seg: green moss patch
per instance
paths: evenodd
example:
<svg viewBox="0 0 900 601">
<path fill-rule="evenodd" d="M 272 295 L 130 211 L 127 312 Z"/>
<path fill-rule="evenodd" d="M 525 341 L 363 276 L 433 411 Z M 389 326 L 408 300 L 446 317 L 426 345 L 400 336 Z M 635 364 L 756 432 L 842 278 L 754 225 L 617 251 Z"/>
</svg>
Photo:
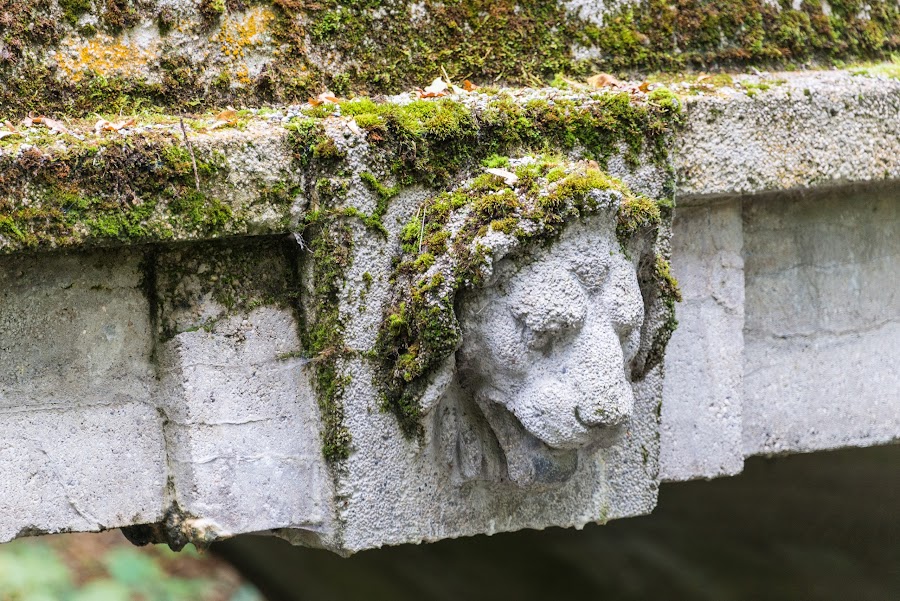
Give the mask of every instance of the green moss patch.
<svg viewBox="0 0 900 601">
<path fill-rule="evenodd" d="M 232 58 L 223 54 L 220 74 L 208 75 L 209 64 L 172 51 L 149 64 L 150 76 L 92 72 L 88 63 L 77 78 L 60 71 L 42 54 L 70 36 L 86 41 L 98 31 L 117 36 L 145 20 L 157 22 L 163 39 L 186 26 L 168 7 L 156 8 L 132 0 L 60 1 L 0 0 L 0 32 L 4 44 L 0 57 L 0 110 L 17 115 L 63 113 L 74 115 L 155 107 L 186 110 L 198 106 L 302 102 L 328 88 L 340 96 L 398 92 L 425 85 L 445 70 L 456 83 L 468 78 L 481 84 L 540 85 L 555 81 L 565 88 L 565 76 L 579 79 L 596 72 L 638 75 L 658 71 L 742 69 L 752 65 L 794 68 L 812 63 L 826 65 L 863 60 L 884 60 L 900 49 L 900 7 L 892 0 L 834 0 L 826 7 L 818 0 L 803 0 L 796 9 L 788 0 L 773 3 L 766 0 L 645 0 L 635 5 L 626 3 L 604 15 L 601 26 L 583 20 L 554 1 L 520 3 L 515 0 L 461 0 L 449 3 L 436 0 L 324 0 L 313 3 L 284 0 L 261 2 L 275 16 L 266 21 L 275 49 L 271 60 L 257 76 L 238 75 L 228 71 Z M 193 28 L 182 32 L 206 38 L 218 34 L 227 17 L 239 18 L 247 5 L 219 0 L 204 0 L 197 5 Z M 80 17 L 91 14 L 98 18 L 95 25 L 77 26 Z M 326 68 L 311 58 L 315 56 L 329 56 Z M 239 47 L 247 40 L 231 39 Z"/>
<path fill-rule="evenodd" d="M 340 313 L 340 295 L 352 256 L 352 239 L 348 225 L 335 212 L 320 212 L 308 217 L 304 233 L 310 241 L 313 284 L 313 302 L 309 305 L 305 314 L 302 341 L 303 347 L 313 360 L 314 384 L 323 423 L 323 454 L 328 461 L 339 461 L 349 457 L 351 437 L 343 423 L 344 413 L 342 397 L 348 378 L 341 371 L 342 361 L 348 356 L 343 340 L 343 323 Z"/>
<path fill-rule="evenodd" d="M 706 2 L 683 0 L 673 3 L 656 0 L 645 0 L 640 5 L 622 8 L 618 13 L 605 17 L 603 26 L 587 26 L 583 31 L 582 44 L 600 49 L 602 63 L 612 71 L 680 70 L 688 67 L 708 69 L 756 64 L 786 66 L 812 60 L 827 64 L 842 58 L 885 57 L 900 45 L 900 8 L 889 0 L 881 0 L 865 3 L 854 0 L 829 2 L 828 14 L 819 0 L 804 0 L 796 10 L 789 1 L 783 0 L 776 5 L 762 0 L 713 0 Z"/>
<path fill-rule="evenodd" d="M 202 154 L 196 160 L 201 189 L 197 191 L 192 160 L 187 150 L 176 140 L 134 138 L 125 142 L 101 141 L 89 144 L 70 138 L 64 149 L 32 147 L 0 155 L 0 230 L 4 250 L 54 248 L 80 245 L 89 242 L 142 242 L 167 240 L 179 237 L 203 237 L 222 232 L 236 218 L 227 203 L 204 192 L 216 178 L 225 175 L 221 156 Z"/>
<path fill-rule="evenodd" d="M 372 103 L 368 100 L 351 101 L 341 106 L 342 114 L 353 116 L 359 125 L 368 131 L 370 143 L 388 154 L 391 174 L 402 184 L 409 185 L 416 183 L 437 186 L 450 181 L 456 174 L 484 160 L 512 151 L 579 150 L 602 165 L 624 145 L 629 161 L 636 163 L 640 154 L 648 150 L 658 162 L 665 162 L 664 141 L 680 121 L 680 106 L 674 97 L 660 90 L 648 103 L 633 103 L 628 93 L 599 93 L 589 97 L 568 95 L 550 100 L 544 97 L 525 99 L 506 94 L 487 96 L 484 108 L 474 111 L 462 103 L 448 99 L 433 101 L 418 100 L 405 105 Z"/>
</svg>

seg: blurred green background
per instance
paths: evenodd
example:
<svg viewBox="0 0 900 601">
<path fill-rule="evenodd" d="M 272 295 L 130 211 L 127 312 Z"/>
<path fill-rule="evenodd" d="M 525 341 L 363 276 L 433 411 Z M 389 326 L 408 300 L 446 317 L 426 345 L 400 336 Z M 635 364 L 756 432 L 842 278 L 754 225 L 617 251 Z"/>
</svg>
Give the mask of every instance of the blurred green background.
<svg viewBox="0 0 900 601">
<path fill-rule="evenodd" d="M 165 545 L 154 545 L 140 548 L 132 546 L 119 531 L 97 534 L 68 534 L 20 539 L 0 546 L 0 601 L 262 601 L 262 597 L 254 587 L 244 582 L 236 571 L 224 561 L 208 554 L 201 554 L 190 544 L 180 553 L 173 552 Z"/>
</svg>

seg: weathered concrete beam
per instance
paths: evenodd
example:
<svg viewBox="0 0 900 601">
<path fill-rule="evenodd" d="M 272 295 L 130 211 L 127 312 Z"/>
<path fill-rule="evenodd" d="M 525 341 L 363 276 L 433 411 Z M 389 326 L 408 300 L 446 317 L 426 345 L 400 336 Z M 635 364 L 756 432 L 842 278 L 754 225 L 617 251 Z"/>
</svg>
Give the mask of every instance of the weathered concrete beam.
<svg viewBox="0 0 900 601">
<path fill-rule="evenodd" d="M 677 141 L 678 204 L 673 225 L 673 270 L 685 296 L 677 311 L 679 326 L 669 346 L 662 417 L 661 478 L 670 481 L 738 474 L 746 456 L 882 444 L 895 441 L 900 431 L 900 386 L 886 356 L 894 347 L 889 329 L 899 311 L 900 289 L 889 263 L 896 263 L 897 175 L 900 168 L 900 82 L 835 71 L 740 77 L 754 95 L 708 85 L 698 86 L 707 96 L 687 98 L 685 126 Z"/>
<path fill-rule="evenodd" d="M 673 226 L 673 272 L 681 284 L 685 301 L 676 308 L 679 324 L 667 352 L 661 439 L 661 478 L 669 481 L 716 477 L 741 472 L 744 457 L 892 443 L 900 439 L 900 382 L 891 357 L 896 351 L 896 318 L 900 311 L 900 287 L 895 272 L 900 251 L 896 229 L 900 221 L 897 185 L 872 188 L 849 187 L 717 201 L 678 209 Z"/>
<path fill-rule="evenodd" d="M 695 82 L 672 86 L 685 95 L 683 112 L 670 92 L 629 87 L 602 93 L 520 90 L 417 101 L 410 96 L 229 115 L 224 127 L 211 117 L 186 121 L 161 117 L 94 134 L 91 123 L 73 122 L 55 136 L 42 123 L 0 140 L 0 426 L 3 432 L 0 539 L 44 532 L 125 527 L 134 541 L 166 540 L 175 546 L 246 532 L 273 532 L 292 541 L 347 553 L 379 546 L 517 529 L 583 525 L 652 511 L 659 481 L 737 474 L 748 455 L 885 443 L 900 435 L 900 381 L 890 368 L 899 295 L 895 156 L 881 151 L 895 144 L 897 83 L 827 72 L 796 75 L 759 92 L 758 79 L 717 87 Z M 849 171 L 836 156 L 797 160 L 805 140 L 827 149 L 830 144 L 852 148 L 860 169 Z M 816 119 L 840 104 L 845 120 L 823 128 Z M 834 186 L 887 178 L 882 189 Z M 792 191 L 815 186 L 823 196 Z M 848 366 L 867 377 L 848 378 Z"/>
</svg>

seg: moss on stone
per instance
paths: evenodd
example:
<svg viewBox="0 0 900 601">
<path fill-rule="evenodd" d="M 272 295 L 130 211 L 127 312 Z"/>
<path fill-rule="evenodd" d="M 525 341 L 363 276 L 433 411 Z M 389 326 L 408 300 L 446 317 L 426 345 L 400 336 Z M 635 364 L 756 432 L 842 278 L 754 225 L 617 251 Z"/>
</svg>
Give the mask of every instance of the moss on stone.
<svg viewBox="0 0 900 601">
<path fill-rule="evenodd" d="M 225 11 L 226 7 L 225 0 L 200 0 L 198 7 L 198 11 L 206 20 L 211 21 L 219 18 Z"/>
<path fill-rule="evenodd" d="M 603 26 L 588 26 L 583 30 L 584 42 L 601 50 L 601 60 L 612 70 L 680 70 L 686 68 L 738 67 L 751 64 L 775 64 L 785 66 L 811 60 L 827 63 L 840 57 L 884 57 L 900 43 L 900 8 L 889 0 L 864 3 L 854 0 L 829 2 L 830 16 L 818 0 L 804 0 L 796 10 L 790 2 L 771 3 L 764 0 L 712 0 L 708 2 L 681 0 L 673 4 L 659 0 L 646 0 L 632 8 L 625 5 L 618 13 L 605 18 Z"/>
<path fill-rule="evenodd" d="M 174 239 L 215 237 L 243 231 L 245 216 L 216 194 L 229 175 L 224 155 L 209 149 L 197 149 L 193 158 L 179 137 L 156 134 L 133 136 L 121 141 L 97 136 L 85 142 L 67 134 L 60 138 L 38 133 L 0 150 L 0 214 L 4 225 L 0 233 L 0 253 L 23 249 L 59 248 L 92 244 L 153 242 Z M 260 186 L 256 200 L 270 205 L 274 210 L 287 213 L 294 195 L 285 183 L 281 186 Z"/>
<path fill-rule="evenodd" d="M 288 131 L 288 141 L 292 149 L 295 159 L 301 168 L 307 168 L 314 156 L 315 149 L 322 139 L 324 135 L 324 128 L 320 120 L 309 118 L 292 120 L 286 127 Z"/>
<path fill-rule="evenodd" d="M 678 325 L 675 313 L 675 303 L 682 300 L 681 293 L 677 282 L 670 272 L 670 264 L 666 258 L 658 254 L 650 261 L 645 261 L 639 266 L 638 274 L 642 287 L 646 289 L 655 290 L 657 302 L 663 306 L 663 323 L 657 328 L 654 338 L 651 342 L 642 366 L 644 373 L 658 364 L 663 360 L 666 347 Z M 633 374 L 634 378 L 640 374 Z"/>
<path fill-rule="evenodd" d="M 205 241 L 188 246 L 162 246 L 165 250 L 153 253 L 154 305 L 162 309 L 157 316 L 161 338 L 165 341 L 185 331 L 212 331 L 220 320 L 236 312 L 248 313 L 262 306 L 278 307 L 298 314 L 301 295 L 298 277 L 295 268 L 297 247 L 271 236 Z M 194 313 L 198 299 L 211 299 L 221 307 L 208 307 L 201 313 Z"/>
<path fill-rule="evenodd" d="M 0 0 L 0 29 L 4 45 L 0 57 L 0 72 L 6 87 L 0 95 L 0 107 L 8 113 L 55 112 L 84 115 L 115 105 L 126 110 L 149 106 L 188 109 L 200 103 L 214 105 L 300 102 L 328 88 L 340 95 L 393 93 L 428 83 L 444 69 L 453 80 L 533 85 L 554 81 L 567 86 L 564 74 L 577 79 L 598 71 L 633 74 L 662 71 L 740 69 L 750 65 L 790 67 L 814 63 L 827 65 L 855 60 L 883 60 L 900 49 L 900 8 L 891 0 L 833 0 L 827 12 L 818 0 L 805 0 L 797 6 L 785 0 L 775 4 L 766 0 L 645 0 L 637 5 L 625 3 L 605 14 L 602 25 L 585 22 L 556 2 L 521 3 L 514 0 L 462 0 L 450 4 L 436 0 L 326 0 L 312 4 L 285 0 L 255 3 L 250 10 L 265 11 L 261 22 L 275 43 L 271 61 L 256 76 L 229 71 L 233 55 L 225 53 L 210 75 L 209 64 L 170 51 L 148 67 L 152 74 L 124 76 L 115 72 L 92 73 L 88 62 L 77 76 L 58 70 L 41 52 L 57 48 L 63 39 L 87 40 L 94 30 L 73 31 L 81 15 L 93 14 L 102 30 L 116 37 L 144 20 L 157 20 L 164 45 L 177 20 L 170 8 L 152 9 L 132 0 L 60 1 Z M 197 7 L 199 19 L 183 21 L 177 30 L 202 37 L 224 36 L 230 14 L 244 14 L 240 2 L 230 9 L 223 0 L 204 0 Z M 380 118 L 370 111 L 359 113 L 366 127 L 376 126 Z M 247 40 L 235 39 L 227 51 L 240 53 Z M 312 59 L 327 55 L 327 64 Z"/>
<path fill-rule="evenodd" d="M 91 0 L 59 0 L 59 5 L 63 13 L 63 16 L 70 25 L 74 26 L 82 15 L 90 11 L 92 4 Z"/>
<path fill-rule="evenodd" d="M 106 29 L 112 33 L 116 33 L 136 25 L 140 18 L 137 3 L 130 0 L 99 0 L 98 4 L 100 8 L 100 19 Z"/>
<path fill-rule="evenodd" d="M 603 164 L 624 145 L 628 148 L 627 158 L 634 163 L 643 150 L 650 149 L 657 160 L 663 161 L 666 155 L 661 143 L 679 121 L 680 107 L 674 98 L 658 96 L 654 102 L 644 104 L 634 103 L 626 93 L 600 93 L 588 99 L 523 102 L 505 93 L 490 97 L 484 110 L 474 111 L 454 100 L 416 101 L 406 105 L 357 103 L 351 111 L 357 120 L 363 115 L 378 117 L 377 124 L 369 129 L 371 142 L 390 156 L 393 173 L 401 184 L 422 183 L 428 185 L 439 185 L 450 180 L 454 174 L 479 162 L 515 150 L 523 151 L 555 149 L 569 151 L 578 147 L 589 157 Z M 356 114 L 357 109 L 368 111 Z"/>
<path fill-rule="evenodd" d="M 305 349 L 314 362 L 314 384 L 323 423 L 323 454 L 328 461 L 339 461 L 349 457 L 351 437 L 343 422 L 344 414 L 342 397 L 349 378 L 341 373 L 341 363 L 347 356 L 343 340 L 343 323 L 340 313 L 340 295 L 352 257 L 352 239 L 349 227 L 334 211 L 320 211 L 308 217 L 303 231 L 309 242 L 311 253 L 313 285 L 313 302 L 304 319 L 302 342 Z"/>
</svg>

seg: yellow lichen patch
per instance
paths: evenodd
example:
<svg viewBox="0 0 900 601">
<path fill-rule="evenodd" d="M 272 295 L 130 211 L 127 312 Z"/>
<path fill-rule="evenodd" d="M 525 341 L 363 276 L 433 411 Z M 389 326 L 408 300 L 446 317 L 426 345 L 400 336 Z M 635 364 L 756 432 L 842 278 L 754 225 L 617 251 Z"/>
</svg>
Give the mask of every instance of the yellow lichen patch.
<svg viewBox="0 0 900 601">
<path fill-rule="evenodd" d="M 250 63 L 255 62 L 252 55 L 269 44 L 271 40 L 271 25 L 275 19 L 275 14 L 271 8 L 260 6 L 256 6 L 242 13 L 230 14 L 224 18 L 221 29 L 212 37 L 211 41 L 218 46 L 225 59 L 230 65 L 230 72 L 235 81 L 244 84 L 250 83 L 252 67 Z"/>
<path fill-rule="evenodd" d="M 61 42 L 60 50 L 54 52 L 53 56 L 62 71 L 74 81 L 80 80 L 86 72 L 91 71 L 104 76 L 139 76 L 147 74 L 147 66 L 159 58 L 161 40 L 158 35 L 138 30 L 115 36 L 99 34 L 88 40 L 77 37 L 68 37 Z"/>
</svg>

